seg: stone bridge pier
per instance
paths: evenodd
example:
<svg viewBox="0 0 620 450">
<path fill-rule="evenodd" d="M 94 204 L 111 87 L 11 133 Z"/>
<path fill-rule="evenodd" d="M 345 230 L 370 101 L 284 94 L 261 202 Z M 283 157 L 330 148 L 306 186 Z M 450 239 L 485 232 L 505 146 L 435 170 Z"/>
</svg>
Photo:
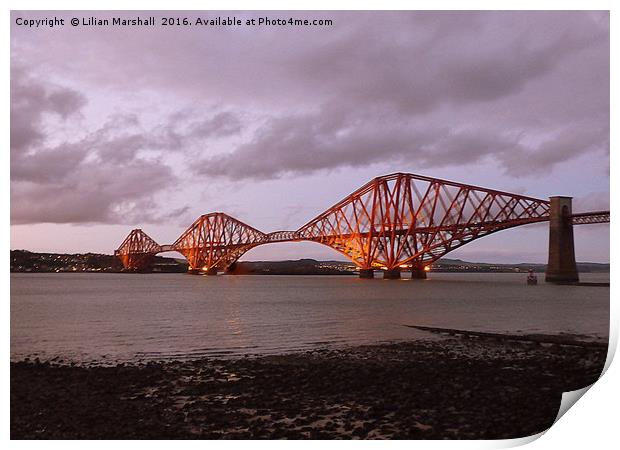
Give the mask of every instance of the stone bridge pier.
<svg viewBox="0 0 620 450">
<path fill-rule="evenodd" d="M 575 257 L 573 228 L 572 217 L 572 197 L 556 196 L 550 198 L 549 244 L 548 263 L 545 280 L 548 282 L 565 283 L 578 282 L 579 280 Z"/>
</svg>

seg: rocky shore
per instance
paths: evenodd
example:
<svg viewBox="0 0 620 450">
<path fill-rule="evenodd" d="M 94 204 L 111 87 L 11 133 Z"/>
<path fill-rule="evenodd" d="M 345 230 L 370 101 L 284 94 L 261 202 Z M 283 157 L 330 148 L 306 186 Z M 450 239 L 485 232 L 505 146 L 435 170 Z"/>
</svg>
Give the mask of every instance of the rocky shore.
<svg viewBox="0 0 620 450">
<path fill-rule="evenodd" d="M 582 388 L 596 381 L 603 368 L 607 351 L 606 345 L 582 345 L 576 342 L 504 339 L 479 335 L 459 334 L 435 340 L 356 347 L 336 350 L 326 349 L 296 354 L 224 360 L 205 359 L 188 361 L 139 362 L 108 367 L 69 365 L 56 362 L 24 361 L 11 363 L 11 438 L 84 439 L 114 438 L 317 439 L 490 439 L 523 437 L 540 432 L 551 426 L 558 412 L 562 392 Z"/>
</svg>

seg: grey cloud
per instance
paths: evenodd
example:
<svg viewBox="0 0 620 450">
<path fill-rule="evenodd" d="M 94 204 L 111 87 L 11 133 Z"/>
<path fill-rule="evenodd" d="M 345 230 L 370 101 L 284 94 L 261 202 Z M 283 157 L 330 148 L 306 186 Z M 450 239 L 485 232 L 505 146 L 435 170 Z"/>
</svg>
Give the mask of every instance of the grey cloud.
<svg viewBox="0 0 620 450">
<path fill-rule="evenodd" d="M 295 101 L 320 102 L 339 96 L 368 106 L 379 102 L 412 113 L 423 113 L 444 102 L 487 101 L 517 92 L 533 79 L 551 71 L 567 55 L 608 39 L 608 16 L 597 17 L 583 12 L 401 12 L 320 12 L 321 16 L 333 18 L 336 25 L 323 30 L 291 27 L 234 31 L 224 28 L 214 31 L 197 28 L 179 33 L 162 30 L 149 32 L 150 46 L 136 38 L 134 30 L 99 30 L 96 34 L 82 28 L 66 30 L 69 38 L 56 43 L 56 51 L 76 56 L 63 62 L 69 72 L 78 73 L 96 83 L 130 90 L 127 80 L 135 80 L 136 85 L 211 98 L 215 97 L 232 104 L 284 105 Z M 52 55 L 32 49 L 42 63 L 59 64 Z M 295 16 L 317 16 L 318 12 L 295 12 Z M 289 17 L 291 12 L 272 12 L 272 16 Z M 96 61 L 85 57 L 94 51 L 101 57 Z M 189 17 L 204 16 L 200 13 L 188 13 Z M 243 17 L 264 13 L 244 13 Z M 21 36 L 26 42 L 32 36 Z"/>
<path fill-rule="evenodd" d="M 80 112 L 85 100 L 76 90 L 29 82 L 26 75 L 12 77 L 11 126 L 12 177 L 16 197 L 39 206 L 38 219 L 19 204 L 17 220 L 68 220 L 69 213 L 52 212 L 38 202 L 36 189 L 45 187 L 60 197 L 63 191 L 56 185 L 77 186 L 100 166 L 110 178 L 128 175 L 142 181 L 138 167 L 162 181 L 158 187 L 145 183 L 157 192 L 179 185 L 173 169 L 188 170 L 179 163 L 175 166 L 167 154 L 179 154 L 195 175 L 244 179 L 272 179 L 297 174 L 310 174 L 340 167 L 363 167 L 375 164 L 427 168 L 448 167 L 479 163 L 513 177 L 534 176 L 586 153 L 605 158 L 609 155 L 609 13 L 555 12 L 381 12 L 363 13 L 321 12 L 321 16 L 334 18 L 336 25 L 330 28 L 232 30 L 228 29 L 194 29 L 179 33 L 161 29 L 148 32 L 149 46 L 135 30 L 108 30 L 66 29 L 52 47 L 41 44 L 35 34 L 13 29 L 13 39 L 22 45 L 12 60 L 18 71 L 22 60 L 38 61 L 40 72 L 50 68 L 58 76 L 100 89 L 99 103 L 108 104 L 107 92 L 116 93 L 119 99 L 129 95 L 161 93 L 167 107 L 149 119 L 133 114 L 116 115 L 92 132 L 77 133 L 75 140 L 50 147 L 45 143 L 48 114 L 63 119 Z M 103 221 L 117 221 L 139 210 L 156 217 L 156 203 L 152 194 L 132 181 L 119 182 L 128 193 L 124 204 L 102 197 L 103 211 L 97 214 L 84 206 L 84 211 Z M 317 12 L 300 12 L 293 15 L 317 16 Z M 221 139 L 228 147 L 211 145 Z M 98 60 L 87 57 L 95 52 Z"/>
<path fill-rule="evenodd" d="M 36 153 L 14 156 L 11 167 L 11 181 L 24 181 L 43 184 L 54 183 L 62 183 L 76 170 L 80 164 L 86 157 L 87 153 L 77 146 L 68 144 L 56 148 L 37 151 Z"/>
<path fill-rule="evenodd" d="M 154 221 L 158 215 L 159 208 L 153 200 L 154 195 L 175 185 L 176 177 L 170 167 L 158 160 L 153 161 L 138 157 L 120 162 L 116 160 L 82 160 L 76 165 L 72 159 L 64 158 L 53 150 L 48 150 L 24 161 L 20 161 L 21 175 L 19 179 L 13 179 L 11 185 L 11 223 L 38 223 L 42 222 L 63 223 L 128 223 L 136 221 Z M 51 159 L 55 164 L 41 166 Z"/>
<path fill-rule="evenodd" d="M 443 103 L 461 105 L 474 102 L 487 102 L 516 93 L 531 81 L 551 71 L 567 56 L 593 45 L 604 44 L 608 38 L 608 30 L 603 26 L 596 26 L 582 14 L 558 13 L 533 15 L 525 13 L 475 13 L 447 14 L 429 12 L 413 14 L 411 27 L 402 26 L 404 20 L 385 13 L 383 22 L 374 17 L 333 40 L 298 53 L 282 66 L 293 75 L 321 93 L 328 86 L 330 92 L 355 102 L 356 106 L 378 105 L 395 108 L 403 114 L 424 114 Z M 390 33 L 381 33 L 377 28 L 386 26 L 386 22 L 393 26 Z M 452 28 L 457 20 L 468 25 Z M 420 34 L 420 29 L 427 31 L 426 35 Z"/>
<path fill-rule="evenodd" d="M 19 65 L 13 65 L 11 69 L 11 106 L 10 110 L 11 130 L 11 136 L 10 143 L 12 152 L 20 152 L 25 151 L 32 146 L 41 142 L 44 136 L 41 130 L 41 122 L 46 114 L 56 114 L 64 119 L 77 112 L 87 103 L 85 97 L 73 89 L 46 84 L 31 80 L 25 68 Z"/>
<path fill-rule="evenodd" d="M 274 119 L 258 132 L 253 140 L 236 148 L 232 153 L 215 156 L 196 166 L 196 172 L 206 175 L 264 179 L 281 176 L 290 173 L 308 173 L 318 170 L 342 166 L 358 167 L 391 159 L 418 158 L 421 165 L 428 164 L 433 155 L 433 145 L 437 135 L 443 136 L 443 140 L 450 141 L 446 129 L 414 129 L 402 124 L 387 124 L 363 123 L 350 126 L 337 109 L 312 115 L 296 116 Z"/>
<path fill-rule="evenodd" d="M 51 92 L 46 99 L 50 110 L 60 115 L 64 120 L 70 115 L 79 110 L 86 102 L 85 97 L 81 94 L 72 90 L 64 88 L 65 89 L 58 89 Z"/>
<path fill-rule="evenodd" d="M 112 114 L 92 131 L 71 127 L 70 119 L 81 114 L 87 102 L 85 95 L 74 89 L 60 86 L 31 75 L 32 68 L 16 62 L 13 67 L 11 81 L 11 218 L 13 223 L 54 222 L 100 222 L 115 223 L 136 220 L 157 220 L 169 217 L 165 214 L 179 215 L 186 213 L 187 207 L 176 208 L 172 213 L 161 213 L 154 199 L 157 194 L 177 187 L 178 179 L 165 157 L 171 152 L 187 151 L 191 146 L 204 140 L 232 136 L 242 131 L 242 120 L 232 112 L 209 108 L 198 110 L 191 108 L 159 118 L 147 126 L 136 113 Z M 56 115 L 62 124 L 72 130 L 72 139 L 58 142 L 55 125 L 49 120 Z M 49 135 L 56 138 L 48 142 Z"/>
<path fill-rule="evenodd" d="M 249 141 L 234 147 L 231 152 L 209 157 L 194 168 L 198 173 L 219 176 L 266 179 L 339 167 L 359 167 L 375 163 L 407 161 L 420 167 L 439 167 L 477 162 L 487 157 L 501 166 L 507 174 L 517 177 L 539 173 L 585 153 L 600 151 L 604 158 L 608 153 L 609 118 L 608 63 L 609 33 L 607 15 L 591 16 L 581 13 L 500 13 L 452 14 L 424 13 L 410 15 L 412 27 L 403 27 L 400 19 L 388 14 L 373 23 L 367 15 L 331 39 L 314 46 L 300 45 L 300 51 L 287 55 L 279 70 L 309 90 L 315 101 L 314 112 L 271 116 Z M 393 24 L 393 33 L 379 33 L 374 30 L 378 23 L 386 27 L 386 21 Z"/>
<path fill-rule="evenodd" d="M 232 152 L 211 157 L 196 165 L 194 170 L 200 174 L 219 177 L 265 179 L 281 177 L 287 174 L 302 174 L 338 167 L 359 167 L 388 161 L 412 164 L 422 169 L 475 163 L 487 157 L 496 160 L 507 174 L 517 177 L 548 171 L 555 165 L 589 152 L 597 151 L 608 152 L 609 146 L 608 138 L 609 130 L 595 124 L 575 124 L 536 146 L 523 144 L 523 135 L 479 126 L 475 128 L 453 129 L 429 123 L 403 122 L 380 123 L 370 120 L 359 120 L 354 116 L 344 120 L 339 113 L 331 114 L 326 110 L 316 114 L 274 119 L 258 131 L 253 140 L 236 148 Z"/>
<path fill-rule="evenodd" d="M 227 136 L 237 134 L 242 130 L 242 123 L 239 117 L 230 112 L 221 112 L 208 119 L 196 122 L 191 125 L 189 134 L 193 137 L 198 138 L 206 138 L 214 136 Z"/>
<path fill-rule="evenodd" d="M 544 173 L 548 171 L 556 165 L 565 162 L 582 155 L 597 152 L 607 156 L 609 152 L 609 129 L 607 124 L 591 123 L 587 122 L 573 124 L 557 133 L 552 137 L 544 141 L 539 145 L 533 148 L 517 147 L 517 151 L 505 152 L 496 155 L 502 162 L 508 174 L 515 176 L 520 176 Z"/>
<path fill-rule="evenodd" d="M 11 186 L 11 217 L 13 223 L 53 222 L 58 223 L 128 223 L 153 219 L 152 215 L 157 213 L 157 205 L 153 202 L 150 194 L 159 191 L 163 185 L 167 185 L 174 179 L 169 168 L 158 163 L 138 160 L 121 168 L 113 164 L 101 164 L 93 163 L 85 165 L 61 184 L 38 184 L 26 182 L 14 182 Z"/>
<path fill-rule="evenodd" d="M 11 223 L 53 222 L 58 223 L 116 223 L 165 220 L 186 213 L 188 207 L 180 207 L 171 212 L 162 212 L 154 199 L 157 194 L 175 187 L 178 181 L 172 169 L 163 158 L 166 152 L 182 150 L 187 143 L 199 137 L 230 135 L 241 130 L 241 121 L 231 113 L 215 113 L 208 117 L 198 114 L 180 131 L 176 131 L 174 120 L 146 129 L 135 114 L 114 114 L 95 131 L 79 134 L 77 139 L 53 146 L 47 145 L 47 135 L 50 131 L 45 117 L 51 113 L 65 119 L 80 112 L 86 103 L 85 97 L 77 91 L 53 85 L 31 77 L 21 68 L 14 72 L 12 80 L 11 155 Z M 143 151 L 151 151 L 155 156 L 146 156 Z"/>
</svg>

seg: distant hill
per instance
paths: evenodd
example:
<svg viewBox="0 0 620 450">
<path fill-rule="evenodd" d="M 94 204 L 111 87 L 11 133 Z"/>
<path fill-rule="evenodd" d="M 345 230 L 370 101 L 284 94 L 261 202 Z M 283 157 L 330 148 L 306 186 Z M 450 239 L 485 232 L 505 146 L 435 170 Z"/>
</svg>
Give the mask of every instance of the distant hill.
<svg viewBox="0 0 620 450">
<path fill-rule="evenodd" d="M 302 259 L 298 260 L 272 261 L 238 262 L 233 267 L 231 273 L 236 274 L 297 275 L 350 275 L 355 273 L 356 268 L 353 263 L 344 261 L 319 261 L 312 259 Z"/>
<path fill-rule="evenodd" d="M 10 255 L 11 258 L 10 267 L 11 272 L 110 272 L 121 272 L 123 268 L 119 259 L 113 255 L 99 254 L 95 253 L 75 254 L 43 253 L 37 253 L 24 250 L 11 250 Z M 156 256 L 153 261 L 153 271 L 160 272 L 183 272 L 187 271 L 187 262 L 174 259 Z"/>
<path fill-rule="evenodd" d="M 91 253 L 77 254 L 37 253 L 24 250 L 11 250 L 10 254 L 11 260 L 10 268 L 11 272 L 122 272 L 122 265 L 119 259 L 112 255 Z M 353 263 L 346 261 L 319 261 L 312 259 L 300 259 L 298 260 L 272 261 L 248 261 L 238 262 L 232 267 L 230 272 L 234 274 L 303 275 L 349 275 L 356 272 L 356 268 Z M 432 265 L 432 271 L 437 272 L 527 272 L 530 268 L 537 272 L 545 272 L 546 264 L 524 263 L 507 264 L 479 263 L 469 262 L 458 259 L 441 258 Z M 153 260 L 153 272 L 186 272 L 188 265 L 186 260 L 156 256 Z M 610 264 L 582 262 L 577 264 L 579 272 L 583 273 L 594 272 L 609 272 Z"/>
<path fill-rule="evenodd" d="M 537 272 L 545 272 L 547 264 L 537 263 L 519 263 L 503 264 L 491 263 L 469 262 L 458 259 L 454 259 L 442 258 L 433 265 L 433 271 L 440 271 L 440 269 L 445 269 L 445 271 L 479 271 L 483 272 L 490 271 L 516 271 L 527 272 L 530 268 Z M 582 273 L 597 272 L 605 273 L 610 271 L 610 263 L 605 263 L 577 262 L 578 271 Z"/>
</svg>

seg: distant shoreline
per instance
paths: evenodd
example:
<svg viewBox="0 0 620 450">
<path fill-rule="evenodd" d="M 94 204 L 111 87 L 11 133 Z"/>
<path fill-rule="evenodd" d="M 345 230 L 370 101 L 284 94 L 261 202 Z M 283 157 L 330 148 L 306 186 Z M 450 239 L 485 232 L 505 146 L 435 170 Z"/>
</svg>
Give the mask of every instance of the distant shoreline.
<svg viewBox="0 0 620 450">
<path fill-rule="evenodd" d="M 40 253 L 21 250 L 10 250 L 11 261 L 10 268 L 11 273 L 124 273 L 120 260 L 112 255 L 90 253 L 78 254 Z M 358 273 L 354 264 L 348 261 L 319 261 L 311 259 L 280 261 L 238 261 L 232 273 L 238 275 L 354 275 Z M 505 264 L 468 262 L 457 259 L 442 258 L 431 265 L 431 272 L 440 273 L 525 273 L 532 269 L 537 273 L 545 273 L 546 264 L 524 263 Z M 187 262 L 181 259 L 154 256 L 151 273 L 187 273 Z M 577 264 L 579 273 L 610 273 L 610 263 L 599 263 L 581 262 Z"/>
</svg>

